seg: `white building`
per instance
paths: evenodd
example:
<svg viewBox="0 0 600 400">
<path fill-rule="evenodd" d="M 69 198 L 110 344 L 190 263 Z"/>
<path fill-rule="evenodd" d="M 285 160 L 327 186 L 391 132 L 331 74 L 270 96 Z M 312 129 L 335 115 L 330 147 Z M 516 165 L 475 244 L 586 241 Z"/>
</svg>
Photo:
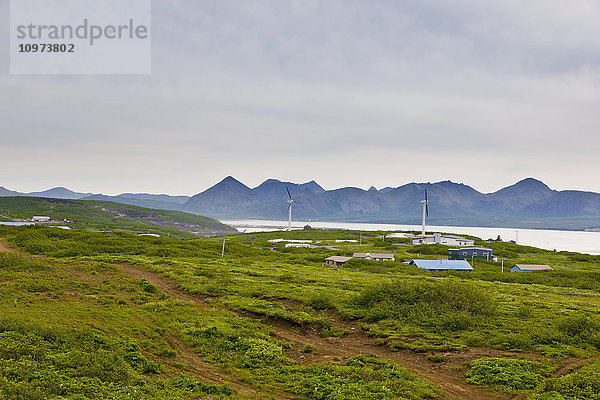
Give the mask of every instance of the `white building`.
<svg viewBox="0 0 600 400">
<path fill-rule="evenodd" d="M 362 259 L 380 261 L 395 261 L 395 257 L 394 254 L 378 253 L 354 253 L 352 258 L 357 258 Z"/>
<path fill-rule="evenodd" d="M 33 216 L 32 221 L 35 222 L 50 222 L 51 220 L 51 218 L 47 216 Z"/>
<path fill-rule="evenodd" d="M 281 238 L 277 239 L 271 239 L 267 241 L 270 243 L 278 243 L 282 242 L 295 243 L 312 243 L 312 240 L 289 240 Z"/>
<path fill-rule="evenodd" d="M 418 235 L 412 238 L 412 245 L 425 244 L 441 244 L 449 246 L 474 246 L 474 240 L 464 238 L 459 236 L 449 235 L 443 235 L 439 233 L 435 233 L 432 235 Z"/>
<path fill-rule="evenodd" d="M 285 247 L 302 248 L 310 248 L 311 246 L 310 244 L 306 243 L 287 243 L 286 242 Z"/>
</svg>

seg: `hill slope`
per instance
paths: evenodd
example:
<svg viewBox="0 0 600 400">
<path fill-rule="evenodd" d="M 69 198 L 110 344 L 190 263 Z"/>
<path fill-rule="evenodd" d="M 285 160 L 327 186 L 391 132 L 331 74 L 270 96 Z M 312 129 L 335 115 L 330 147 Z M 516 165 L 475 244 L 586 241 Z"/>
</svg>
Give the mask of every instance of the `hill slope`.
<svg viewBox="0 0 600 400">
<path fill-rule="evenodd" d="M 50 216 L 58 225 L 67 225 L 75 229 L 80 228 L 90 228 L 98 230 L 121 230 L 140 233 L 150 233 L 180 237 L 193 237 L 197 235 L 208 235 L 234 233 L 236 230 L 212 218 L 178 211 L 166 210 L 158 210 L 111 202 L 27 197 L 0 197 L 0 214 L 11 218 L 15 221 L 29 219 L 34 215 Z"/>
</svg>

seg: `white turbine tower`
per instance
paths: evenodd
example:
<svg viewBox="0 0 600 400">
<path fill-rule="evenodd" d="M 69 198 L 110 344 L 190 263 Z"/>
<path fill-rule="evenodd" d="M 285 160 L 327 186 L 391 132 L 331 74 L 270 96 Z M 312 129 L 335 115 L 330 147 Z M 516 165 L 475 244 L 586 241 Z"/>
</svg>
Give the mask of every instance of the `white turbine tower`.
<svg viewBox="0 0 600 400">
<path fill-rule="evenodd" d="M 427 190 L 425 190 L 425 199 L 420 202 L 423 204 L 422 224 L 422 235 L 425 235 L 426 217 L 428 218 L 428 203 Z"/>
<path fill-rule="evenodd" d="M 286 189 L 289 197 L 288 204 L 288 209 L 289 215 L 288 226 L 287 230 L 290 231 L 291 231 L 292 210 L 292 205 L 295 201 L 292 197 L 287 186 L 286 185 Z"/>
</svg>

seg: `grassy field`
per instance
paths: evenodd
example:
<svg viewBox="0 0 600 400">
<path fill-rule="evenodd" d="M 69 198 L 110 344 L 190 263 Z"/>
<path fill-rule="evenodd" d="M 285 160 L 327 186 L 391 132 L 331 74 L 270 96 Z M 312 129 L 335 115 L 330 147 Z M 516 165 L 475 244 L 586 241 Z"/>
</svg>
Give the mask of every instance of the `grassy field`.
<svg viewBox="0 0 600 400">
<path fill-rule="evenodd" d="M 414 258 L 446 258 L 448 248 L 440 245 L 410 246 L 405 239 L 381 239 L 376 232 L 362 232 L 362 245 L 335 240 L 357 240 L 361 232 L 321 230 L 228 235 L 222 258 L 223 237 L 186 240 L 137 236 L 120 232 L 66 231 L 41 227 L 0 227 L 0 237 L 23 251 L 40 257 L 0 252 L 0 336 L 5 352 L 0 351 L 0 398 L 209 398 L 411 399 L 438 398 L 484 399 L 489 398 L 566 399 L 600 399 L 600 365 L 597 358 L 600 347 L 600 257 L 568 252 L 557 252 L 500 242 L 483 243 L 505 262 L 504 274 L 499 263 L 475 260 L 473 273 L 429 273 L 401 261 Z M 352 261 L 337 270 L 323 265 L 325 257 L 358 252 L 394 252 L 396 262 Z M 555 270 L 521 274 L 506 272 L 514 263 L 549 264 Z M 314 248 L 291 248 L 267 240 L 280 238 L 313 240 Z M 31 376 L 30 367 L 43 372 Z"/>
</svg>

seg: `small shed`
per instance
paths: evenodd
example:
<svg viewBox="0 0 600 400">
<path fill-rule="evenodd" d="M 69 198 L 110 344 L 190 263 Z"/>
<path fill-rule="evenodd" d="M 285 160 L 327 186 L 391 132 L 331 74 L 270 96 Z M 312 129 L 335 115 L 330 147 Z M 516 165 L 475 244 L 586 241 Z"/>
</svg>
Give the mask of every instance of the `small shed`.
<svg viewBox="0 0 600 400">
<path fill-rule="evenodd" d="M 548 265 L 534 265 L 520 264 L 516 264 L 511 268 L 511 272 L 528 272 L 537 271 L 550 270 L 554 270 Z"/>
<path fill-rule="evenodd" d="M 448 249 L 448 258 L 451 260 L 463 260 L 471 258 L 482 259 L 490 261 L 495 259 L 495 256 L 492 255 L 493 250 L 488 248 L 478 247 L 464 247 L 466 248 L 454 249 Z"/>
<path fill-rule="evenodd" d="M 395 255 L 393 254 L 381 253 L 355 253 L 354 252 L 353 257 L 354 258 L 379 261 L 395 261 Z"/>
<path fill-rule="evenodd" d="M 424 269 L 435 272 L 451 271 L 455 271 L 468 272 L 473 271 L 473 267 L 465 260 L 447 260 L 443 259 L 437 260 L 419 260 L 415 259 L 410 262 L 410 265 L 414 265 L 419 268 Z"/>
<path fill-rule="evenodd" d="M 285 247 L 302 248 L 310 248 L 311 246 L 310 244 L 306 243 L 287 243 L 286 242 Z"/>
<path fill-rule="evenodd" d="M 311 225 L 308 224 L 304 226 L 303 229 L 304 230 L 310 230 L 312 229 Z"/>
<path fill-rule="evenodd" d="M 348 261 L 352 259 L 352 257 L 338 256 L 332 256 L 325 259 L 325 262 L 327 266 L 336 267 L 341 267 Z"/>
</svg>

